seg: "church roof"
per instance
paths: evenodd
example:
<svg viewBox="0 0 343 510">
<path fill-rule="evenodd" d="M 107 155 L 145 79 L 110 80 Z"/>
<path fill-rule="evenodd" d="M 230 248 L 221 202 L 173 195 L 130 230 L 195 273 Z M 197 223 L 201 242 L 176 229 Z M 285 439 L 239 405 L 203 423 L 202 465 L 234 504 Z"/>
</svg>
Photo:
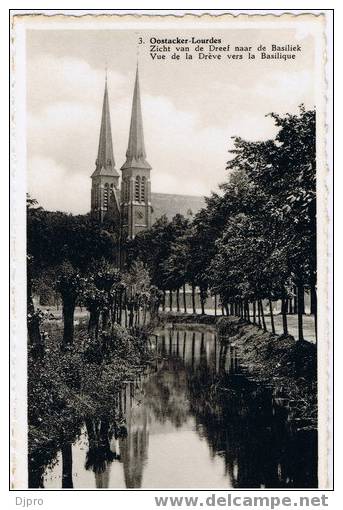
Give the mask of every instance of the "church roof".
<svg viewBox="0 0 343 510">
<path fill-rule="evenodd" d="M 106 80 L 103 102 L 101 124 L 99 140 L 98 153 L 96 164 L 96 168 L 92 175 L 92 177 L 100 175 L 116 177 L 119 177 L 119 173 L 115 168 L 115 162 L 113 153 L 113 149 L 111 129 L 111 124 L 108 95 L 107 82 L 107 78 Z"/>
<path fill-rule="evenodd" d="M 122 167 L 122 169 L 131 168 L 136 168 L 151 169 L 151 167 L 146 160 L 146 155 L 144 142 L 143 125 L 140 95 L 139 76 L 138 67 L 137 65 L 136 75 L 133 98 L 132 107 L 130 128 L 128 146 L 126 154 L 126 161 Z"/>
<path fill-rule="evenodd" d="M 152 213 L 152 223 L 165 214 L 170 221 L 176 214 L 181 214 L 186 217 L 190 218 L 206 205 L 204 196 L 186 195 L 159 193 L 151 193 Z"/>
</svg>

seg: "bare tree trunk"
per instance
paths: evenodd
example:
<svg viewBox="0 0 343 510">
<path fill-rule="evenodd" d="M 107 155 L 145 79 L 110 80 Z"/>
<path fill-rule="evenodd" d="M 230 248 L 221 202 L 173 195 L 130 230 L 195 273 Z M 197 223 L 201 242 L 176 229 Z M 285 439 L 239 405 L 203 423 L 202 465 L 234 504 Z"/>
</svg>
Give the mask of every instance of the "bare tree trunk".
<svg viewBox="0 0 343 510">
<path fill-rule="evenodd" d="M 195 297 L 195 286 L 196 285 L 192 284 L 192 300 L 193 314 L 196 314 L 196 310 Z"/>
<path fill-rule="evenodd" d="M 214 298 L 214 308 L 215 316 L 217 316 L 217 296 L 215 293 Z"/>
<path fill-rule="evenodd" d="M 316 287 L 313 283 L 313 285 L 311 285 L 311 314 L 315 315 L 314 316 L 315 326 L 315 332 L 316 342 L 317 340 L 317 296 Z"/>
<path fill-rule="evenodd" d="M 303 323 L 304 303 L 304 288 L 302 284 L 299 284 L 298 287 L 298 337 L 299 341 L 303 341 L 304 340 L 303 331 Z"/>
<path fill-rule="evenodd" d="M 40 325 L 39 318 L 35 314 L 34 304 L 32 298 L 31 289 L 28 282 L 27 301 L 27 313 L 28 321 L 27 319 L 28 336 L 30 344 L 34 350 L 34 354 L 38 357 L 42 355 L 44 350 L 43 339 L 40 329 Z"/>
<path fill-rule="evenodd" d="M 259 300 L 257 300 L 257 305 L 258 321 L 258 327 L 260 328 L 262 327 L 261 318 L 261 312 L 260 307 Z"/>
<path fill-rule="evenodd" d="M 108 301 L 111 305 L 109 308 L 109 310 L 102 313 L 103 319 L 104 329 L 107 329 L 109 325 L 108 323 L 111 322 L 112 324 L 117 321 L 118 296 L 116 291 L 115 296 L 113 302 L 111 304 L 111 299 L 110 292 L 108 296 Z M 106 322 L 107 319 L 107 324 Z"/>
<path fill-rule="evenodd" d="M 316 287 L 314 283 L 311 283 L 310 290 L 310 311 L 311 315 L 316 315 L 317 313 L 317 296 Z"/>
<path fill-rule="evenodd" d="M 103 310 L 102 315 L 102 330 L 106 331 L 109 329 L 110 325 L 110 315 L 109 310 L 105 309 L 107 310 Z M 114 313 L 112 315 L 112 322 L 115 322 L 115 310 Z M 99 320 L 98 318 L 97 325 L 97 331 L 99 328 Z"/>
<path fill-rule="evenodd" d="M 257 301 L 253 300 L 253 324 L 256 325 L 256 302 Z"/>
<path fill-rule="evenodd" d="M 73 488 L 72 467 L 72 446 L 70 442 L 64 444 L 61 451 L 62 455 L 62 488 Z"/>
<path fill-rule="evenodd" d="M 166 292 L 167 291 L 163 290 L 163 297 L 162 306 L 162 310 L 165 311 L 166 303 Z"/>
<path fill-rule="evenodd" d="M 250 319 L 250 315 L 249 302 L 250 301 L 246 300 L 246 318 L 249 323 L 251 322 Z"/>
<path fill-rule="evenodd" d="M 173 311 L 173 297 L 172 290 L 169 290 L 169 305 L 170 311 Z"/>
<path fill-rule="evenodd" d="M 63 297 L 63 309 L 64 327 L 63 338 L 62 349 L 67 349 L 68 347 L 72 346 L 74 338 L 74 319 L 75 303 L 75 299 L 67 297 Z"/>
<path fill-rule="evenodd" d="M 289 300 L 289 313 L 292 314 L 293 314 L 293 300 L 291 297 Z"/>
<path fill-rule="evenodd" d="M 264 313 L 262 300 L 260 298 L 259 300 L 259 304 L 262 321 L 263 330 L 266 331 L 267 331 L 267 329 L 265 319 Z"/>
<path fill-rule="evenodd" d="M 123 291 L 121 291 L 120 294 L 119 312 L 118 318 L 118 322 L 121 326 L 122 322 L 122 318 L 123 302 Z"/>
<path fill-rule="evenodd" d="M 177 312 L 180 312 L 180 301 L 179 297 L 180 291 L 179 287 L 176 291 L 176 298 Z"/>
<path fill-rule="evenodd" d="M 96 307 L 90 307 L 89 310 L 88 335 L 89 334 L 91 338 L 96 339 L 98 338 L 99 324 L 100 314 L 100 310 Z"/>
<path fill-rule="evenodd" d="M 298 312 L 298 300 L 297 287 L 295 286 L 293 287 L 294 297 L 294 302 L 293 311 L 296 315 Z"/>
<path fill-rule="evenodd" d="M 297 288 L 298 288 L 298 316 L 299 314 L 299 313 L 303 315 L 305 312 L 305 306 L 304 293 L 304 287 L 301 283 Z"/>
<path fill-rule="evenodd" d="M 282 311 L 283 330 L 283 334 L 286 335 L 288 335 L 288 326 L 287 322 L 286 303 L 286 299 L 284 296 L 282 299 L 281 309 Z"/>
<path fill-rule="evenodd" d="M 200 297 L 201 307 L 201 311 L 202 315 L 205 315 L 205 302 L 204 291 L 200 286 Z"/>
<path fill-rule="evenodd" d="M 187 301 L 186 290 L 186 286 L 187 285 L 183 284 L 183 301 L 184 313 L 187 313 Z"/>
<path fill-rule="evenodd" d="M 129 305 L 129 327 L 132 327 L 134 323 L 134 316 L 133 305 L 131 302 Z"/>
<path fill-rule="evenodd" d="M 270 298 L 269 300 L 270 314 L 271 322 L 272 334 L 275 334 L 275 326 L 274 321 L 273 308 L 272 301 Z"/>
</svg>

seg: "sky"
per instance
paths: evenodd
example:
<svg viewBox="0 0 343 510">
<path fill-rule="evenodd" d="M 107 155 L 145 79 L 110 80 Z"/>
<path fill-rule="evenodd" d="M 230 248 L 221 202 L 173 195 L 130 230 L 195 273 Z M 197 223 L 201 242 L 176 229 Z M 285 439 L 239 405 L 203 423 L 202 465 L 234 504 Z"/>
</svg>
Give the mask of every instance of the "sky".
<svg viewBox="0 0 343 510">
<path fill-rule="evenodd" d="M 28 192 L 46 209 L 86 214 L 90 208 L 91 175 L 95 167 L 99 135 L 106 65 L 108 69 L 108 84 L 114 153 L 117 170 L 124 162 L 128 139 L 137 50 L 137 38 L 141 35 L 146 43 L 140 47 L 139 61 L 144 131 L 147 159 L 152 167 L 151 177 L 152 191 L 159 192 L 198 195 L 208 195 L 227 179 L 226 163 L 230 157 L 233 136 L 240 136 L 249 140 L 264 140 L 275 136 L 276 129 L 271 118 L 265 115 L 273 111 L 281 114 L 296 112 L 300 103 L 311 109 L 314 105 L 314 48 L 312 35 L 298 29 L 259 30 L 253 29 L 207 30 L 149 31 L 139 32 L 132 30 L 34 30 L 27 31 L 26 51 L 27 59 L 27 150 Z M 149 54 L 149 37 L 169 37 L 174 36 L 221 37 L 224 44 L 241 45 L 271 44 L 301 44 L 302 50 L 294 61 L 200 61 L 171 62 L 152 60 Z"/>
</svg>

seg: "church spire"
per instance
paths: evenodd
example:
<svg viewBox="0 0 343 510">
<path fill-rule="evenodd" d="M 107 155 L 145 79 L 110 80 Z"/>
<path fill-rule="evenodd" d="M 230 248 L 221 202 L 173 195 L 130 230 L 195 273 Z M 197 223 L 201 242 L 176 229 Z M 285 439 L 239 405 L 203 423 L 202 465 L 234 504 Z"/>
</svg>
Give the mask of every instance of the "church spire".
<svg viewBox="0 0 343 510">
<path fill-rule="evenodd" d="M 119 176 L 119 174 L 115 168 L 115 162 L 113 152 L 111 125 L 108 94 L 107 79 L 107 70 L 106 68 L 105 86 L 103 102 L 101 124 L 99 140 L 97 160 L 96 161 L 96 168 L 92 176 L 93 177 L 97 175 L 115 176 Z"/>
<path fill-rule="evenodd" d="M 141 232 L 150 228 L 152 211 L 151 202 L 151 188 L 150 175 L 151 167 L 146 160 L 146 155 L 144 143 L 142 114 L 141 105 L 138 65 L 137 66 L 133 97 L 129 138 L 125 162 L 121 168 L 122 172 L 121 193 L 121 210 L 122 216 L 121 233 L 123 239 L 133 239 L 137 233 Z"/>
<path fill-rule="evenodd" d="M 129 168 L 142 168 L 149 169 L 151 168 L 149 164 L 146 160 L 146 155 L 144 142 L 143 125 L 141 106 L 140 93 L 139 78 L 138 63 L 137 63 L 135 84 L 132 104 L 131 119 L 129 137 L 128 146 L 126 154 L 126 161 L 122 167 L 122 169 Z"/>
</svg>

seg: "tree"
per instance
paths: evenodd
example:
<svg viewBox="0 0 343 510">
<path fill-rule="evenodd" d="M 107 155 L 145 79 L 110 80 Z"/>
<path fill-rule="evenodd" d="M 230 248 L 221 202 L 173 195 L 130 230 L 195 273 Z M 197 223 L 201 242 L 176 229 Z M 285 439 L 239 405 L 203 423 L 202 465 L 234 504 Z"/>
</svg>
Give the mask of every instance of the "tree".
<svg viewBox="0 0 343 510">
<path fill-rule="evenodd" d="M 62 348 L 64 350 L 71 348 L 73 344 L 74 336 L 74 314 L 77 300 L 81 294 L 84 287 L 84 282 L 79 273 L 72 266 L 69 262 L 65 262 L 58 268 L 58 275 L 56 283 L 56 289 L 60 292 L 62 299 L 63 312 L 64 326 Z"/>
<path fill-rule="evenodd" d="M 142 261 L 148 269 L 152 284 L 164 292 L 164 301 L 167 289 L 170 293 L 170 307 L 172 307 L 171 292 L 180 289 L 180 280 L 175 280 L 176 272 L 176 267 L 170 267 L 170 259 L 173 243 L 183 235 L 188 229 L 189 221 L 179 214 L 178 214 L 169 222 L 166 216 L 163 216 L 154 223 L 150 230 L 140 233 L 129 243 L 127 248 L 128 254 L 128 267 L 136 260 Z"/>
<path fill-rule="evenodd" d="M 129 311 L 129 326 L 132 327 L 140 324 L 140 310 L 143 309 L 143 321 L 145 324 L 147 307 L 150 297 L 150 281 L 149 271 L 141 261 L 135 261 L 131 266 L 130 270 L 123 274 L 123 281 L 126 291 L 126 301 Z"/>
<path fill-rule="evenodd" d="M 265 194 L 267 199 L 264 203 L 261 212 L 272 222 L 276 220 L 279 226 L 279 252 L 284 254 L 284 263 L 288 269 L 288 275 L 284 282 L 283 297 L 283 314 L 285 319 L 286 311 L 286 303 L 290 286 L 294 283 L 297 287 L 300 299 L 302 299 L 305 284 L 312 288 L 313 302 L 313 309 L 315 309 L 316 255 L 316 228 L 315 151 L 315 112 L 311 110 L 307 111 L 301 106 L 298 115 L 287 115 L 283 117 L 276 114 L 270 114 L 280 129 L 276 139 L 263 142 L 248 142 L 239 138 L 235 138 L 234 158 L 227 164 L 230 171 L 243 172 L 252 183 L 256 189 Z M 303 307 L 298 305 L 299 333 L 299 339 L 303 339 L 302 322 Z"/>
<path fill-rule="evenodd" d="M 173 218 L 170 227 L 173 233 L 173 238 L 170 243 L 168 258 L 164 261 L 163 270 L 163 277 L 165 286 L 172 291 L 172 290 L 176 291 L 177 305 L 177 311 L 180 311 L 179 290 L 183 288 L 183 306 L 185 313 L 187 312 L 186 293 L 185 287 L 188 280 L 188 270 L 190 263 L 189 245 L 190 227 L 190 222 L 179 214 Z"/>
<path fill-rule="evenodd" d="M 103 229 L 102 225 L 88 215 L 82 216 L 74 216 L 59 212 L 52 212 L 46 211 L 39 207 L 34 199 L 28 198 L 27 227 L 27 249 L 30 256 L 30 263 L 28 273 L 28 303 L 32 309 L 32 289 L 41 290 L 41 281 L 50 281 L 51 287 L 56 289 L 62 296 L 64 325 L 63 348 L 73 345 L 73 327 L 75 306 L 77 301 L 85 290 L 88 275 L 91 267 L 105 259 L 113 264 L 116 262 L 117 240 L 115 233 Z M 92 289 L 88 288 L 87 302 L 91 308 Z M 35 332 L 37 338 L 37 327 Z"/>
<path fill-rule="evenodd" d="M 190 258 L 189 249 L 189 239 L 190 231 L 189 227 L 182 236 L 177 237 L 171 246 L 170 253 L 165 265 L 165 273 L 168 279 L 174 282 L 174 286 L 178 289 L 183 288 L 183 307 L 184 313 L 187 313 L 186 284 L 188 281 L 188 270 Z"/>
<path fill-rule="evenodd" d="M 33 350 L 34 355 L 38 356 L 42 356 L 44 351 L 43 336 L 41 330 L 41 316 L 39 312 L 35 310 L 33 299 L 33 278 L 34 258 L 32 254 L 28 253 L 27 256 L 27 320 L 28 336 L 29 342 Z M 27 195 L 27 218 L 32 218 L 40 209 L 36 200 Z"/>
</svg>

